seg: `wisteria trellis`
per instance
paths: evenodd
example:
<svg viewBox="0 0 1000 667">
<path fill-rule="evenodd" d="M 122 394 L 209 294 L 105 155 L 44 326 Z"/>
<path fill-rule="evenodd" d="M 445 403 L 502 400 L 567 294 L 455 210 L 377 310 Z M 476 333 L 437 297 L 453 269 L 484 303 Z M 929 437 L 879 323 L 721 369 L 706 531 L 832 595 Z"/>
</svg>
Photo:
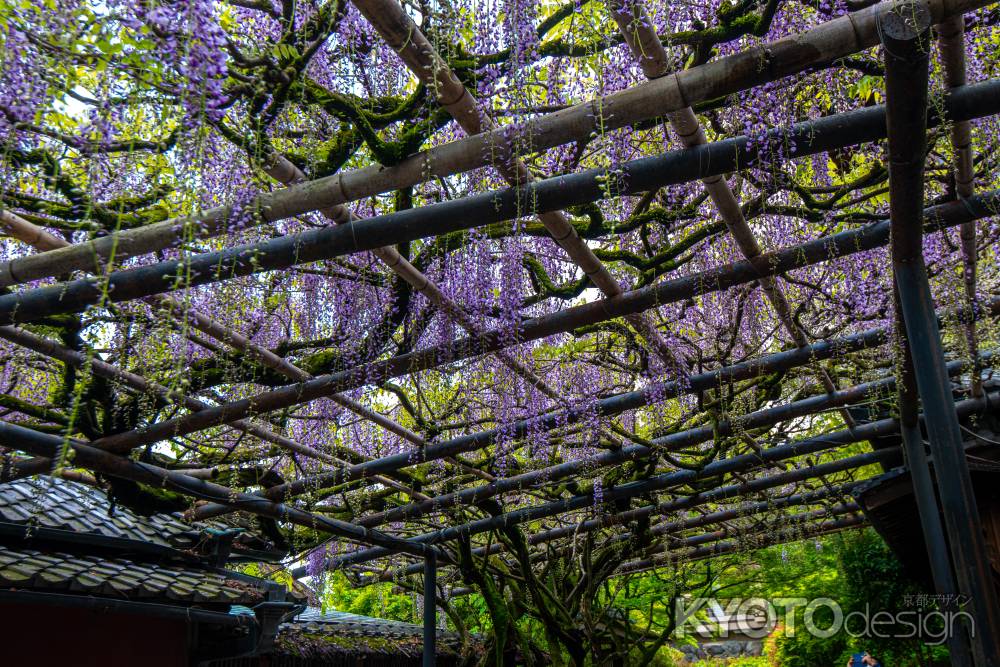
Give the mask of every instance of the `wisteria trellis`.
<svg viewBox="0 0 1000 667">
<path fill-rule="evenodd" d="M 308 575 L 399 550 L 421 555 L 436 540 L 460 577 L 489 597 L 491 583 L 468 565 L 492 553 L 496 573 L 556 558 L 593 533 L 613 557 L 607 575 L 697 558 L 702 538 L 676 537 L 697 493 L 757 474 L 755 493 L 797 499 L 769 511 L 828 503 L 830 511 L 787 520 L 795 537 L 859 524 L 843 494 L 885 456 L 855 444 L 894 425 L 894 304 L 887 246 L 888 183 L 883 116 L 836 116 L 884 102 L 884 67 L 873 20 L 886 7 L 869 2 L 715 2 L 462 0 L 397 4 L 396 0 L 113 2 L 0 0 L 0 138 L 3 142 L 0 257 L 3 420 L 61 440 L 47 455 L 9 442 L 4 474 L 62 473 L 130 498 L 151 467 L 173 471 L 167 501 L 199 518 L 255 507 L 253 493 L 284 504 L 267 510 Z M 997 79 L 998 13 L 991 2 L 930 2 L 941 44 L 931 52 L 932 110 L 925 198 L 944 230 L 925 237 L 924 248 L 954 374 L 970 378 L 969 412 L 980 398 L 980 353 L 995 344 L 998 301 L 995 88 L 964 87 L 946 101 L 944 91 Z M 737 170 L 681 161 L 684 155 L 714 155 L 733 136 Z M 635 165 L 638 159 L 687 148 L 672 177 Z M 463 213 L 468 196 L 508 188 L 492 216 Z M 135 454 L 146 472 L 109 462 L 86 447 Z M 269 249 L 301 232 L 317 243 L 291 246 L 270 265 Z M 770 254 L 838 234 L 840 246 Z M 840 494 L 816 497 L 817 479 L 844 485 Z M 762 467 L 760 453 L 787 440 L 790 448 Z M 621 548 L 623 522 L 644 550 Z M 877 405 L 861 424 L 846 405 Z M 834 25 L 860 43 L 833 43 Z M 218 481 L 198 490 L 178 476 Z M 436 215 L 444 233 L 421 231 Z M 739 523 L 752 546 L 756 523 Z M 353 553 L 359 543 L 385 551 Z"/>
</svg>

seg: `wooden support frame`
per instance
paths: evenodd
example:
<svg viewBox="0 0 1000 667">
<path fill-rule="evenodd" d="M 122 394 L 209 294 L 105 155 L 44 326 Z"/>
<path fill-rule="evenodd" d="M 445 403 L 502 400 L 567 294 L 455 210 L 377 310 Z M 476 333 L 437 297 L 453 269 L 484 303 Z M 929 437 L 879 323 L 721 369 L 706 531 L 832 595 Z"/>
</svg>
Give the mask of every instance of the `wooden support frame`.
<svg viewBox="0 0 1000 667">
<path fill-rule="evenodd" d="M 233 209 L 227 206 L 73 247 L 9 211 L 0 211 L 0 227 L 47 252 L 0 263 L 0 286 L 13 286 L 74 271 L 100 269 L 110 282 L 83 280 L 0 295 L 0 324 L 27 323 L 140 297 L 289 379 L 293 383 L 241 401 L 212 406 L 13 326 L 0 327 L 0 337 L 185 407 L 192 413 L 86 443 L 0 424 L 0 443 L 42 457 L 71 452 L 73 465 L 100 473 L 174 488 L 209 501 L 188 514 L 201 519 L 241 509 L 370 546 L 329 560 L 327 567 L 347 567 L 387 555 L 405 554 L 424 560 L 401 571 L 424 574 L 424 664 L 434 664 L 438 558 L 452 563 L 448 541 L 555 517 L 527 540 L 535 546 L 653 516 L 882 462 L 900 454 L 894 447 L 747 481 L 739 475 L 900 430 L 913 477 L 939 589 L 973 593 L 976 612 L 990 630 L 975 644 L 976 664 L 995 665 L 1000 617 L 991 594 L 956 416 L 974 414 L 999 396 L 980 385 L 975 318 L 1000 312 L 1000 298 L 982 312 L 976 300 L 976 221 L 1000 209 L 1000 190 L 975 195 L 969 119 L 1000 113 L 1000 79 L 966 86 L 962 56 L 963 12 L 989 3 L 967 0 L 882 3 L 786 39 L 671 75 L 666 54 L 640 6 L 614 1 L 621 31 L 650 79 L 648 83 L 529 122 L 519 129 L 533 149 L 563 144 L 595 131 L 668 116 L 686 148 L 607 169 L 536 181 L 519 156 L 521 142 L 499 131 L 396 0 L 353 0 L 470 137 L 410 156 L 391 168 L 371 167 L 311 181 L 288 158 L 271 154 L 265 170 L 287 188 L 254 201 L 258 224 L 318 209 L 337 225 L 124 271 L 101 265 L 114 252 L 123 259 L 170 247 L 202 222 L 194 238 L 210 238 L 222 232 Z M 555 403 L 551 412 L 510 426 L 515 440 L 584 416 L 509 351 L 516 344 L 622 317 L 666 362 L 677 363 L 657 327 L 655 307 L 757 281 L 796 347 L 654 386 L 660 393 L 631 392 L 603 398 L 587 408 L 605 419 L 666 398 L 702 392 L 772 372 L 811 367 L 827 393 L 745 415 L 741 427 L 768 425 L 861 401 L 895 383 L 891 377 L 840 391 L 822 361 L 886 344 L 890 333 L 880 329 L 811 344 L 782 289 L 781 274 L 890 244 L 892 248 L 902 327 L 900 417 L 857 426 L 845 415 L 846 430 L 800 440 L 713 461 L 700 470 L 649 469 L 643 478 L 607 489 L 600 495 L 575 489 L 566 497 L 417 535 L 412 524 L 395 536 L 374 528 L 629 462 L 734 432 L 733 422 L 675 433 L 598 455 L 595 461 L 575 461 L 498 479 L 458 457 L 497 444 L 499 428 L 435 441 L 366 408 L 341 392 L 490 353 Z M 794 147 L 786 157 L 800 157 L 889 137 L 891 219 L 764 255 L 725 177 L 758 155 L 745 137 L 708 144 L 691 105 L 819 66 L 882 41 L 887 53 L 888 104 L 777 129 L 768 136 Z M 388 268 L 466 330 L 468 338 L 317 377 L 249 338 L 184 307 L 162 293 L 364 251 L 371 250 Z M 606 298 L 521 322 L 516 331 L 485 330 L 393 245 L 527 215 L 537 215 L 553 238 Z M 700 179 L 746 260 L 626 293 L 562 211 L 568 206 Z M 134 449 L 227 424 L 332 467 L 252 495 L 202 481 L 204 468 L 187 474 L 130 460 Z M 252 417 L 327 396 L 418 447 L 349 466 L 337 457 L 313 450 L 253 423 Z M 972 357 L 971 398 L 954 403 L 947 379 L 967 369 L 961 360 L 946 364 L 921 254 L 925 222 L 929 232 L 960 226 L 965 257 L 965 334 Z M 490 164 L 499 153 L 509 189 L 360 221 L 345 205 L 361 198 Z M 625 564 L 626 572 L 725 553 L 734 543 L 727 529 L 685 534 L 747 514 L 745 507 L 661 522 L 649 531 L 663 541 L 662 553 Z M 416 501 L 345 521 L 328 519 L 309 497 L 300 507 L 284 502 L 319 488 L 369 481 L 409 494 Z M 928 126 L 951 122 L 958 200 L 923 209 L 922 138 Z M 440 459 L 490 483 L 442 494 L 443 476 L 428 476 L 430 492 L 399 482 L 405 468 Z M 926 114 L 927 30 L 938 21 L 947 87 L 943 113 Z M 862 525 L 846 503 L 828 515 L 816 509 L 793 516 L 816 534 Z M 917 412 L 922 395 L 951 553 L 947 552 Z M 650 504 L 601 517 L 583 516 L 591 505 L 649 494 Z M 741 482 L 682 497 L 690 483 L 717 476 Z M 782 506 L 807 505 L 835 494 L 829 488 L 780 499 Z M 22 475 L 45 471 L 49 459 L 17 459 L 10 467 Z M 164 284 L 180 268 L 192 277 L 187 283 Z M 474 556 L 501 552 L 489 543 L 472 550 Z"/>
<path fill-rule="evenodd" d="M 403 243 L 525 216 L 524 202 L 531 202 L 533 211 L 539 213 L 608 198 L 610 191 L 617 196 L 641 193 L 670 183 L 682 183 L 735 171 L 752 162 L 759 150 L 744 136 L 624 163 L 614 170 L 598 169 L 532 182 L 517 188 L 491 192 L 375 217 L 361 223 L 322 228 L 216 252 L 204 253 L 180 260 L 166 261 L 135 269 L 115 271 L 101 280 L 87 279 L 0 296 L 0 325 L 27 322 L 55 314 L 78 312 L 95 305 L 136 299 L 177 289 L 193 287 L 381 247 L 389 243 Z M 786 158 L 802 157 L 885 137 L 884 107 L 872 107 L 768 131 L 768 142 L 790 146 Z M 945 119 L 933 113 L 927 123 L 964 120 L 1000 113 L 1000 79 L 950 92 L 944 99 Z M 747 261 L 757 272 L 755 279 L 776 274 L 769 267 L 773 252 Z M 962 203 L 974 211 L 978 200 L 970 198 Z M 179 273 L 187 277 L 183 285 L 174 280 Z"/>
<path fill-rule="evenodd" d="M 1000 612 L 972 483 L 964 453 L 958 416 L 951 404 L 951 386 L 944 368 L 944 353 L 939 330 L 933 323 L 934 305 L 923 257 L 923 228 L 919 221 L 923 205 L 927 99 L 931 14 L 924 3 L 916 2 L 898 7 L 881 17 L 879 27 L 885 55 L 890 202 L 892 229 L 892 257 L 895 282 L 912 361 L 919 358 L 921 364 L 913 364 L 916 383 L 922 401 L 941 505 L 959 591 L 970 598 L 975 625 L 965 624 L 975 664 L 989 666 L 1000 665 Z M 937 511 L 933 498 L 925 498 L 920 504 L 921 511 Z M 920 493 L 931 493 L 928 488 L 916 488 Z M 941 539 L 932 532 L 925 539 Z M 943 545 L 931 545 L 932 550 L 943 549 Z"/>
<path fill-rule="evenodd" d="M 742 455 L 709 463 L 699 470 L 680 470 L 620 485 L 603 491 L 602 497 L 605 502 L 631 498 L 642 494 L 659 491 L 713 476 L 749 471 L 779 461 L 834 449 L 840 446 L 898 432 L 898 425 L 895 419 L 886 419 L 825 435 L 800 440 L 766 449 L 756 453 Z M 555 501 L 419 535 L 410 540 L 437 544 L 515 524 L 563 514 L 591 506 L 594 502 L 593 493 L 585 493 L 563 500 Z M 989 405 L 989 401 L 1000 399 L 1000 393 L 988 394 L 979 399 L 970 399 L 951 404 L 956 415 L 972 414 Z M 373 548 L 347 556 L 353 564 L 389 555 L 394 552 L 386 549 Z"/>
<path fill-rule="evenodd" d="M 392 167 L 375 166 L 293 186 L 258 199 L 255 205 L 260 217 L 255 222 L 272 222 L 415 184 L 437 176 L 455 174 L 488 165 L 499 149 L 514 150 L 517 145 L 539 150 L 579 140 L 600 129 L 613 130 L 689 107 L 699 102 L 729 95 L 766 82 L 822 66 L 878 44 L 877 19 L 898 3 L 883 2 L 827 22 L 811 30 L 775 41 L 596 100 L 575 106 L 528 123 L 512 142 L 503 129 L 483 133 L 413 156 Z M 224 205 L 186 218 L 173 219 L 134 230 L 120 232 L 74 247 L 0 263 L 0 286 L 7 286 L 80 270 L 95 270 L 113 254 L 119 260 L 175 246 L 188 233 L 207 238 L 222 233 L 234 208 Z M 936 23 L 990 4 L 991 0 L 931 0 L 929 8 Z"/>
</svg>

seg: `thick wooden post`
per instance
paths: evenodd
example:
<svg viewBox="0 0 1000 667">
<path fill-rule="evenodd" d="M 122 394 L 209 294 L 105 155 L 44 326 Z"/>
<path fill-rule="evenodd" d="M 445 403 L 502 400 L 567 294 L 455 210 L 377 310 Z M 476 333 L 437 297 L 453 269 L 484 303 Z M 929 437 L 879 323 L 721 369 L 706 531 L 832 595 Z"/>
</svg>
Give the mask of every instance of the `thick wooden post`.
<svg viewBox="0 0 1000 667">
<path fill-rule="evenodd" d="M 897 388 L 900 410 L 900 430 L 903 446 L 904 462 L 910 473 L 935 589 L 943 595 L 956 595 L 958 591 L 953 573 L 952 562 L 945 538 L 934 486 L 919 421 L 919 397 L 912 354 L 905 336 L 905 326 L 897 289 L 894 293 L 896 303 L 895 312 L 898 343 L 901 347 L 901 356 Z M 962 637 L 951 634 L 948 638 L 949 657 L 953 665 L 960 667 L 972 664 L 968 643 Z M 979 368 L 978 361 L 973 361 L 973 371 Z"/>
<path fill-rule="evenodd" d="M 436 586 L 437 564 L 436 554 L 432 550 L 425 558 L 423 593 L 423 667 L 433 667 L 436 663 Z"/>
<path fill-rule="evenodd" d="M 922 402 L 938 488 L 959 592 L 969 599 L 974 623 L 964 624 L 969 634 L 976 665 L 1000 665 L 1000 619 L 993 579 L 954 404 L 922 250 L 922 211 L 931 15 L 925 3 L 899 5 L 879 19 L 879 32 L 885 52 L 888 151 L 889 155 L 891 244 L 894 274 L 916 376 L 916 382 Z M 925 497 L 919 504 L 921 511 L 930 511 L 935 499 Z M 932 552 L 942 549 L 941 545 L 931 545 Z M 931 534 L 926 539 L 941 539 Z"/>
</svg>

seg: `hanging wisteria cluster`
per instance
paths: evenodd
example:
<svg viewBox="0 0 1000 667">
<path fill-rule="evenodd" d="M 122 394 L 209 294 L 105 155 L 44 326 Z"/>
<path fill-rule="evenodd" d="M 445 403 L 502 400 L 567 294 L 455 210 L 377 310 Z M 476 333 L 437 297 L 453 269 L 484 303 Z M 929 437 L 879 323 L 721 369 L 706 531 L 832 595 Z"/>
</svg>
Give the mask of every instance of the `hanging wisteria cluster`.
<svg viewBox="0 0 1000 667">
<path fill-rule="evenodd" d="M 641 85 L 649 73 L 615 20 L 656 36 L 668 71 L 692 69 L 817 26 L 873 4 L 864 0 L 708 0 L 698 3 L 585 0 L 459 0 L 403 3 L 403 10 L 475 105 L 476 119 L 452 114 L 446 86 L 391 42 L 369 3 L 340 0 L 0 0 L 0 263 L 193 215 L 174 243 L 150 253 L 123 252 L 95 270 L 105 294 L 93 306 L 14 327 L 77 354 L 76 362 L 5 334 L 0 344 L 1 419 L 45 433 L 97 444 L 217 406 L 228 406 L 316 377 L 337 376 L 339 394 L 298 401 L 142 441 L 132 455 L 176 472 L 196 470 L 229 487 L 251 491 L 299 483 L 283 500 L 318 514 L 404 537 L 586 495 L 586 503 L 527 522 L 524 532 L 538 534 L 612 516 L 642 503 L 609 499 L 616 485 L 685 470 L 696 476 L 644 502 L 668 502 L 723 485 L 733 478 L 702 473 L 712 463 L 792 439 L 840 431 L 849 417 L 834 407 L 804 417 L 743 427 L 741 417 L 784 403 L 893 376 L 893 295 L 887 247 L 863 250 L 722 290 L 707 289 L 656 306 L 635 319 L 611 317 L 528 340 L 520 339 L 523 324 L 615 294 L 584 272 L 526 200 L 518 217 L 367 251 L 196 285 L 178 271 L 167 297 L 117 301 L 104 282 L 112 273 L 450 201 L 532 180 L 605 168 L 607 197 L 563 211 L 568 222 L 621 291 L 629 292 L 724 267 L 750 257 L 699 179 L 622 196 L 613 175 L 628 162 L 685 147 L 667 116 L 598 131 L 572 142 L 536 148 L 523 131 L 533 120 L 587 102 Z M 744 135 L 755 159 L 724 177 L 761 252 L 777 251 L 841 232 L 858 231 L 888 215 L 888 168 L 884 142 L 858 143 L 804 157 L 772 130 L 884 103 L 882 52 L 870 49 L 693 106 L 709 143 Z M 259 197 L 291 185 L 379 165 L 390 169 L 411 155 L 466 138 L 469 123 L 500 128 L 475 168 L 440 177 L 428 170 L 414 185 L 271 221 L 258 207 Z M 943 332 L 950 359 L 967 361 L 998 338 L 988 306 L 1000 295 L 997 217 L 977 222 L 977 294 L 965 292 L 966 257 L 956 228 L 929 235 L 923 248 L 941 313 L 977 312 L 972 340 L 962 317 L 945 317 Z M 874 330 L 884 329 L 886 347 L 834 354 L 807 364 L 699 385 L 700 377 L 746 360 Z M 279 524 L 268 529 L 315 578 L 361 547 L 316 528 Z M 1000 12 L 989 6 L 967 15 L 965 66 L 970 84 L 1000 77 Z M 930 206 L 957 198 L 950 123 L 930 128 L 925 200 Z M 976 192 L 996 189 L 1000 122 L 989 116 L 971 121 Z M 497 526 L 497 538 L 516 559 L 577 558 L 588 531 L 523 544 Z M 192 500 L 78 470 L 78 477 L 135 502 L 173 502 L 177 510 L 210 513 Z M 367 479 L 334 479 L 330 471 L 396 455 L 410 456 L 413 465 Z M 769 470 L 786 472 L 871 451 L 861 443 L 789 459 Z M 646 458 L 607 458 L 629 445 L 656 448 L 677 434 L 701 427 L 707 434 Z M 454 503 L 447 495 L 538 471 L 532 483 Z M 423 449 L 490 431 L 478 444 L 422 464 Z M 894 394 L 887 390 L 854 415 L 861 422 L 890 417 Z M 378 363 L 428 351 L 435 361 L 385 374 Z M 60 272 L 5 288 L 5 295 L 91 274 Z M 498 340 L 491 353 L 453 356 L 456 339 L 485 340 Z M 949 86 L 937 50 L 931 57 L 932 107 Z M 101 364 L 145 378 L 163 390 L 142 390 L 98 369 Z M 489 599 L 492 585 L 470 569 L 463 551 L 461 576 Z M 207 233 L 206 210 L 231 205 L 219 232 Z M 614 569 L 630 559 L 617 528 L 606 539 L 619 550 Z M 817 486 L 801 481 L 772 490 L 788 498 Z M 829 477 L 839 485 L 867 476 L 862 466 Z M 687 518 L 688 507 L 678 504 L 651 523 Z M 466 537 L 470 558 L 493 539 Z M 5 471 L 30 459 L 11 449 Z M 23 229 L 44 230 L 49 246 L 27 237 Z M 634 397 L 624 410 L 607 407 L 621 394 Z M 48 469 L 73 470 L 68 459 L 48 462 Z M 547 471 L 575 463 L 572 477 Z"/>
</svg>

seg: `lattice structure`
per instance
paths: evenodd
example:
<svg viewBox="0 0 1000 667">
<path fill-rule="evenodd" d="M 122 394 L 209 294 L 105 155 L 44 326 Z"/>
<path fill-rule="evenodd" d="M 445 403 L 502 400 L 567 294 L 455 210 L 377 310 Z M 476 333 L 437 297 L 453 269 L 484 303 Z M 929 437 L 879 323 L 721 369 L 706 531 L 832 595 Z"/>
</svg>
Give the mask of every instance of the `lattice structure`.
<svg viewBox="0 0 1000 667">
<path fill-rule="evenodd" d="M 956 664 L 997 664 L 1000 615 L 964 449 L 1000 395 L 991 371 L 999 315 L 997 138 L 1000 103 L 998 9 L 985 0 L 805 3 L 752 0 L 700 7 L 622 0 L 531 3 L 515 0 L 399 4 L 397 0 L 147 3 L 118 0 L 96 9 L 69 3 L 54 14 L 6 3 L 1 134 L 0 254 L 4 479 L 51 475 L 89 484 L 130 508 L 181 511 L 190 523 L 240 512 L 285 548 L 296 579 L 344 569 L 358 586 L 388 580 L 416 590 L 424 573 L 426 647 L 433 646 L 436 590 L 482 594 L 494 622 L 523 604 L 577 660 L 559 596 L 591 595 L 604 582 L 653 570 L 690 571 L 695 561 L 866 525 L 851 493 L 861 481 L 901 463 L 910 472 L 937 589 L 969 594 L 980 632 L 951 646 Z M 61 42 L 61 15 L 86 25 Z M 497 631 L 497 652 L 518 641 Z"/>
</svg>

